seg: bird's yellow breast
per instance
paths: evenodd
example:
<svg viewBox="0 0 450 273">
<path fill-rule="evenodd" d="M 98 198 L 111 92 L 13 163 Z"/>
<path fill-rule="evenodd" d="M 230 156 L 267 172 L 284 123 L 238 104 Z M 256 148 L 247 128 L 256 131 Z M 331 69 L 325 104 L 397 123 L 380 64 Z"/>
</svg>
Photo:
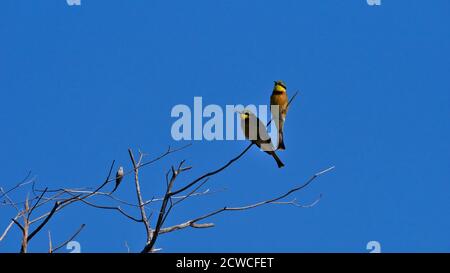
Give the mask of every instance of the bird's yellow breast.
<svg viewBox="0 0 450 273">
<path fill-rule="evenodd" d="M 282 87 L 284 86 L 279 85 L 275 85 L 273 91 L 276 92 L 286 92 L 286 88 Z"/>
</svg>

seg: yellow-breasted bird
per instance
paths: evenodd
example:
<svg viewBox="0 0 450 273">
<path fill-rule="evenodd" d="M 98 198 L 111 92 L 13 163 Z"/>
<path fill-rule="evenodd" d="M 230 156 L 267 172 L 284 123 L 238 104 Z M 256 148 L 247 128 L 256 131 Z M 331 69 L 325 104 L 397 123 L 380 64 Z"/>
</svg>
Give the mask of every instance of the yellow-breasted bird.
<svg viewBox="0 0 450 273">
<path fill-rule="evenodd" d="M 124 170 L 122 166 L 121 165 L 118 169 L 117 173 L 116 174 L 115 186 L 113 190 L 112 190 L 110 194 L 111 194 L 116 191 L 116 190 L 120 184 L 123 178 L 124 174 Z"/>
<path fill-rule="evenodd" d="M 272 94 L 270 99 L 271 111 L 275 124 L 278 130 L 278 149 L 285 150 L 284 137 L 283 133 L 284 125 L 288 109 L 288 97 L 285 83 L 279 79 L 278 81 L 274 81 L 274 86 Z"/>
<path fill-rule="evenodd" d="M 267 131 L 266 127 L 261 120 L 259 120 L 251 111 L 246 110 L 240 113 L 241 123 L 241 127 L 243 131 L 245 138 L 250 140 L 266 153 L 272 156 L 275 160 L 279 168 L 284 167 L 283 163 L 280 159 L 275 152 L 272 144 L 271 139 Z"/>
</svg>

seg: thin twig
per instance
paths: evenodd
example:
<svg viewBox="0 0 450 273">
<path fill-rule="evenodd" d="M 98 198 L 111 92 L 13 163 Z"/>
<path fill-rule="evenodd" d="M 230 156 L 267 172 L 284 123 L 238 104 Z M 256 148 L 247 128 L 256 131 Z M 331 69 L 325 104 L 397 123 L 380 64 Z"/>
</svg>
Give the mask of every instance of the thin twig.
<svg viewBox="0 0 450 273">
<path fill-rule="evenodd" d="M 50 230 L 48 231 L 49 245 L 49 253 L 53 253 L 53 248 L 51 234 Z"/>
<path fill-rule="evenodd" d="M 15 218 L 11 219 L 11 222 L 10 223 L 6 228 L 0 238 L 0 242 L 5 238 L 11 228 L 20 216 L 20 214 L 18 214 Z"/>
<path fill-rule="evenodd" d="M 226 164 L 219 168 L 215 170 L 205 174 L 201 176 L 182 188 L 171 193 L 172 195 L 176 195 L 188 189 L 200 181 L 204 179 L 214 175 L 224 170 L 242 157 L 253 145 L 253 143 L 251 143 L 237 156 L 226 163 Z"/>
<path fill-rule="evenodd" d="M 143 222 L 142 219 L 139 219 L 132 216 L 126 212 L 119 206 L 115 207 L 111 206 L 108 206 L 98 205 L 83 199 L 84 198 L 76 198 L 80 201 L 89 206 L 100 209 L 113 210 L 115 210 L 119 212 L 126 217 L 136 222 Z"/>
<path fill-rule="evenodd" d="M 0 198 L 2 198 L 7 194 L 13 191 L 18 188 L 33 182 L 34 180 L 34 178 L 28 181 L 27 181 L 28 179 L 31 175 L 31 171 L 29 171 L 25 178 L 20 182 L 15 185 L 15 186 L 10 189 L 3 192 L 1 196 L 0 194 Z"/>
<path fill-rule="evenodd" d="M 54 248 L 53 252 L 56 252 L 57 251 L 69 243 L 69 242 L 74 240 L 83 229 L 85 226 L 85 224 L 82 224 L 79 228 L 69 239 L 65 241 L 55 248 Z"/>
<path fill-rule="evenodd" d="M 12 218 L 11 220 L 17 225 L 22 232 L 23 233 L 25 233 L 25 229 L 24 228 L 16 219 Z"/>
<path fill-rule="evenodd" d="M 27 214 L 27 219 L 29 220 L 31 215 L 35 209 L 36 207 L 42 199 L 42 198 L 47 191 L 49 189 L 46 187 L 45 189 L 39 197 L 33 206 L 29 211 L 28 216 Z"/>
<path fill-rule="evenodd" d="M 62 201 L 58 201 L 56 202 L 54 207 L 51 211 L 44 214 L 30 221 L 30 224 L 33 224 L 35 222 L 42 220 L 42 219 L 47 220 L 50 215 L 50 218 L 53 214 L 59 211 L 66 206 L 75 202 L 80 201 L 81 201 L 95 195 L 99 191 L 109 183 L 110 181 L 111 174 L 115 163 L 115 160 L 113 160 L 110 167 L 108 174 L 104 182 L 99 186 L 93 192 L 82 197 L 81 198 L 82 194 L 80 194 L 74 197 L 69 198 Z M 60 205 L 56 205 L 57 203 Z"/>
</svg>

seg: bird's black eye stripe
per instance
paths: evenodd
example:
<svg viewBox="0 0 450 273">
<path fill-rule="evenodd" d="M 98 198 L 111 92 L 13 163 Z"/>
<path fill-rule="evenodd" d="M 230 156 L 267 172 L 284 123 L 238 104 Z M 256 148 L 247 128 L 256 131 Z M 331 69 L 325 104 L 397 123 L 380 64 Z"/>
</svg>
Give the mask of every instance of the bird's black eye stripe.
<svg viewBox="0 0 450 273">
<path fill-rule="evenodd" d="M 279 85 L 286 89 L 287 89 L 285 85 L 279 82 L 276 82 L 276 85 Z"/>
</svg>

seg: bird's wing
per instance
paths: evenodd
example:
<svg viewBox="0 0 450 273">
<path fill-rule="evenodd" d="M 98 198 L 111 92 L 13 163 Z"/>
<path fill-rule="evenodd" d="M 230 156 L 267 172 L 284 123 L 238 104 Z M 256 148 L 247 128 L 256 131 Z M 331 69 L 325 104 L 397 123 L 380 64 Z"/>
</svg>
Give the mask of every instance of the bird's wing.
<svg viewBox="0 0 450 273">
<path fill-rule="evenodd" d="M 272 144 L 270 136 L 267 131 L 267 129 L 263 122 L 262 121 L 258 119 L 258 141 L 260 145 L 260 148 L 265 151 L 273 151 L 274 149 L 273 145 Z"/>
</svg>

